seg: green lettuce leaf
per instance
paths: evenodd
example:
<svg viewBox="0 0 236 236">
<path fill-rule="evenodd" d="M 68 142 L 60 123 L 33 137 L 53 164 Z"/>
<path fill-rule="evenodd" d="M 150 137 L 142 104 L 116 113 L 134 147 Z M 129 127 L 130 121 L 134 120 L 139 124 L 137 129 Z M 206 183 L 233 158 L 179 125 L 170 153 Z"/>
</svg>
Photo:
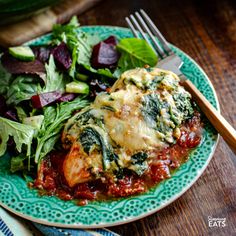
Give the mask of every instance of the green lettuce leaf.
<svg viewBox="0 0 236 236">
<path fill-rule="evenodd" d="M 36 78 L 32 76 L 24 75 L 19 75 L 21 76 L 16 77 L 10 85 L 9 84 L 7 95 L 6 93 L 7 104 L 10 105 L 16 105 L 21 102 L 21 101 L 28 100 L 34 95 L 40 92 L 41 90 L 40 84 Z"/>
<path fill-rule="evenodd" d="M 79 26 L 79 24 L 76 16 L 72 17 L 69 23 L 64 25 L 59 24 L 55 24 L 53 27 L 52 36 L 53 41 L 52 42 L 53 44 L 57 44 L 57 45 L 61 43 L 62 42 L 69 43 L 71 39 L 75 39 L 77 35 L 77 33 L 76 31 Z"/>
<path fill-rule="evenodd" d="M 58 90 L 59 91 L 64 92 L 66 83 L 68 83 L 68 81 L 62 73 L 58 72 L 58 71 L 55 64 L 53 56 L 51 55 L 49 59 L 49 60 L 48 64 L 45 65 L 46 73 L 46 83 L 44 89 L 43 87 L 43 92 L 50 92 Z"/>
<path fill-rule="evenodd" d="M 89 69 L 90 67 L 90 60 L 92 53 L 92 46 L 98 43 L 100 38 L 95 35 L 91 35 L 87 34 L 80 29 L 79 27 L 79 23 L 76 17 L 72 17 L 71 21 L 66 25 L 62 25 L 56 24 L 53 28 L 52 36 L 54 45 L 55 44 L 59 44 L 62 42 L 66 43 L 72 55 L 72 64 L 69 71 L 69 75 L 73 78 L 75 78 L 75 74 L 77 69 L 75 65 L 83 65 L 88 66 Z"/>
<path fill-rule="evenodd" d="M 15 108 L 17 112 L 17 117 L 18 117 L 20 122 L 22 123 L 23 119 L 27 117 L 27 115 L 24 109 L 22 108 L 24 107 L 19 106 L 15 106 Z"/>
<path fill-rule="evenodd" d="M 121 56 L 118 62 L 118 66 L 119 70 L 120 73 L 125 71 L 129 69 L 132 69 L 138 67 L 142 67 L 146 65 L 153 67 L 157 64 L 158 59 L 156 54 L 150 46 L 145 40 L 136 38 L 126 38 L 121 40 L 117 46 L 117 50 L 121 53 Z"/>
<path fill-rule="evenodd" d="M 67 24 L 66 25 L 62 25 L 58 24 L 54 25 L 52 35 L 54 45 L 55 44 L 59 44 L 64 41 L 67 45 L 72 54 L 72 63 L 69 74 L 74 78 L 75 77 L 76 67 L 76 63 L 81 64 L 90 65 L 90 59 L 92 51 L 92 44 L 95 41 L 84 32 L 79 28 L 78 29 L 79 25 L 77 18 L 76 17 L 72 17 L 71 21 Z"/>
<path fill-rule="evenodd" d="M 49 106 L 44 109 L 44 120 L 40 130 L 38 134 L 37 140 L 37 144 L 35 156 L 35 162 L 40 164 L 40 160 L 44 157 L 52 150 L 56 142 L 59 140 L 61 131 L 63 127 L 66 120 L 70 118 L 72 113 L 76 110 L 81 109 L 89 104 L 88 100 L 86 100 L 80 97 L 79 97 L 74 100 L 70 102 L 64 102 L 59 104 L 58 103 L 56 107 Z"/>
<path fill-rule="evenodd" d="M 101 69 L 95 69 L 89 65 L 83 65 L 85 69 L 92 73 L 100 76 L 104 76 L 110 78 L 116 78 L 112 72 L 107 68 Z"/>
<path fill-rule="evenodd" d="M 72 64 L 69 72 L 70 76 L 71 76 L 74 78 L 76 71 L 76 64 L 89 65 L 90 65 L 90 60 L 92 53 L 92 46 L 87 43 L 87 34 L 81 31 L 79 31 L 78 33 L 77 31 L 77 36 L 72 41 L 70 38 L 69 47 L 72 52 Z"/>
<path fill-rule="evenodd" d="M 1 95 L 5 95 L 9 89 L 9 85 L 10 85 L 13 79 L 12 75 L 6 71 L 4 67 L 3 67 L 1 63 L 0 64 L 0 93 Z"/>
<path fill-rule="evenodd" d="M 12 136 L 16 145 L 16 148 L 18 152 L 22 152 L 22 146 L 24 143 L 27 147 L 27 151 L 26 156 L 30 156 L 31 149 L 31 145 L 34 133 L 34 128 L 31 126 L 23 124 L 1 117 L 0 118 L 0 141 L 1 139 L 0 146 L 0 156 L 2 156 L 6 151 L 7 147 L 7 143 L 9 139 L 10 136 Z"/>
<path fill-rule="evenodd" d="M 58 90 L 59 91 L 64 92 L 66 83 L 68 82 L 68 80 L 62 73 L 58 72 L 54 61 L 53 56 L 50 56 L 49 62 L 45 65 L 46 71 L 46 81 L 44 88 L 42 88 L 40 84 L 38 79 L 35 77 L 27 75 L 20 75 L 14 79 L 10 85 L 4 86 L 9 89 L 8 90 L 6 94 L 7 104 L 10 105 L 16 105 L 23 101 L 31 99 L 32 96 L 43 92 L 50 92 Z"/>
</svg>

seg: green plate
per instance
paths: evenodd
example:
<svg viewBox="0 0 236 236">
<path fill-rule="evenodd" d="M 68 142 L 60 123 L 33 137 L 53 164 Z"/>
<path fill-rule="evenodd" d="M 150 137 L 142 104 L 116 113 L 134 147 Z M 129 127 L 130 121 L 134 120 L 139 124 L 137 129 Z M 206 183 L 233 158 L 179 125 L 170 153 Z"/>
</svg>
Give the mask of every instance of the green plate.
<svg viewBox="0 0 236 236">
<path fill-rule="evenodd" d="M 115 201 L 97 202 L 99 201 L 92 202 L 85 206 L 78 206 L 70 201 L 63 201 L 55 197 L 44 196 L 40 197 L 36 190 L 29 189 L 26 182 L 19 175 L 9 174 L 9 156 L 0 157 L 0 204 L 7 209 L 20 216 L 36 222 L 49 225 L 76 228 L 91 228 L 112 226 L 127 223 L 144 217 L 150 215 L 171 203 L 183 194 L 187 190 L 188 190 L 204 171 L 213 155 L 218 139 L 218 135 L 212 126 L 206 122 L 204 130 L 204 139 L 201 145 L 191 153 L 190 159 L 177 170 L 170 179 L 163 181 L 156 187 L 141 195 L 125 198 Z M 171 46 L 174 51 L 181 57 L 184 62 L 182 69 L 183 72 L 197 87 L 215 107 L 219 110 L 219 106 L 216 94 L 212 85 L 207 76 L 194 60 L 193 60 L 178 48 Z M 90 27 L 83 27 L 84 31 L 99 36 L 102 40 L 111 35 L 116 35 L 119 39 L 128 37 L 132 37 L 132 33 L 127 28 L 100 26 L 92 26 Z M 50 35 L 46 35 L 30 42 L 31 45 L 38 45 L 46 43 L 50 40 Z"/>
</svg>

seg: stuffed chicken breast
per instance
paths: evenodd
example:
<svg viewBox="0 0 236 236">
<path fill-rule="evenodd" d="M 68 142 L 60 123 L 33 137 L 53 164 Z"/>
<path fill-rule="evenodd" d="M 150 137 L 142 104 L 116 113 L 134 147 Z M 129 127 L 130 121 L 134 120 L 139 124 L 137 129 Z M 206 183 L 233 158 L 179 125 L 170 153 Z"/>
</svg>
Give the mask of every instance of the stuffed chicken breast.
<svg viewBox="0 0 236 236">
<path fill-rule="evenodd" d="M 156 68 L 138 68 L 124 72 L 118 81 L 114 84 L 109 92 L 99 94 L 90 106 L 82 110 L 69 119 L 64 129 L 62 137 L 63 147 L 68 151 L 63 164 L 63 173 L 68 184 L 71 188 L 77 184 L 105 177 L 115 179 L 120 178 L 125 168 L 140 176 L 144 174 L 148 170 L 149 164 L 156 155 L 157 152 L 166 148 L 175 143 L 181 136 L 180 125 L 193 115 L 193 109 L 191 103 L 191 96 L 179 83 L 179 79 L 174 73 Z"/>
</svg>

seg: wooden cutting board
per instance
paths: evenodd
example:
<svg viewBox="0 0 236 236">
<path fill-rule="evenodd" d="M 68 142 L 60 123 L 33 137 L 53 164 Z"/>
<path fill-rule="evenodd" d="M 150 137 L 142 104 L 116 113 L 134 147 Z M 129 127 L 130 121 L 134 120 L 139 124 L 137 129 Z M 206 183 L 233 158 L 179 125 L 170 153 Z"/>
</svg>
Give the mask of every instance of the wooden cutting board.
<svg viewBox="0 0 236 236">
<path fill-rule="evenodd" d="M 82 13 L 93 6 L 97 4 L 100 0 L 64 0 L 58 4 L 49 8 L 42 12 L 25 20 L 9 25 L 0 27 L 0 45 L 5 47 L 19 45 L 23 43 L 46 33 L 52 31 L 52 26 L 56 23 L 64 23 L 68 21 L 73 15 L 77 15 Z"/>
</svg>

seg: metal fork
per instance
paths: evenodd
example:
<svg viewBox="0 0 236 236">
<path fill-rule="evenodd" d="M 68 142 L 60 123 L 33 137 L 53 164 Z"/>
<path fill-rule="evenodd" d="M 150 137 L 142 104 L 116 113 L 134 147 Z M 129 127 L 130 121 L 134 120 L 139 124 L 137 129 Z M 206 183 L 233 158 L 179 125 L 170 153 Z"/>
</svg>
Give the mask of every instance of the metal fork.
<svg viewBox="0 0 236 236">
<path fill-rule="evenodd" d="M 141 9 L 140 12 L 135 12 L 135 15 L 131 15 L 125 18 L 129 26 L 135 37 L 145 39 L 158 55 L 162 59 L 158 62 L 157 67 L 162 69 L 169 70 L 173 72 L 178 75 L 181 80 L 181 84 L 190 92 L 195 101 L 209 120 L 211 123 L 229 145 L 236 155 L 236 131 L 214 107 L 210 103 L 204 96 L 195 86 L 191 81 L 187 79 L 180 69 L 183 64 L 182 59 L 173 52 L 169 45 L 169 44 L 150 18 L 145 11 Z"/>
</svg>

